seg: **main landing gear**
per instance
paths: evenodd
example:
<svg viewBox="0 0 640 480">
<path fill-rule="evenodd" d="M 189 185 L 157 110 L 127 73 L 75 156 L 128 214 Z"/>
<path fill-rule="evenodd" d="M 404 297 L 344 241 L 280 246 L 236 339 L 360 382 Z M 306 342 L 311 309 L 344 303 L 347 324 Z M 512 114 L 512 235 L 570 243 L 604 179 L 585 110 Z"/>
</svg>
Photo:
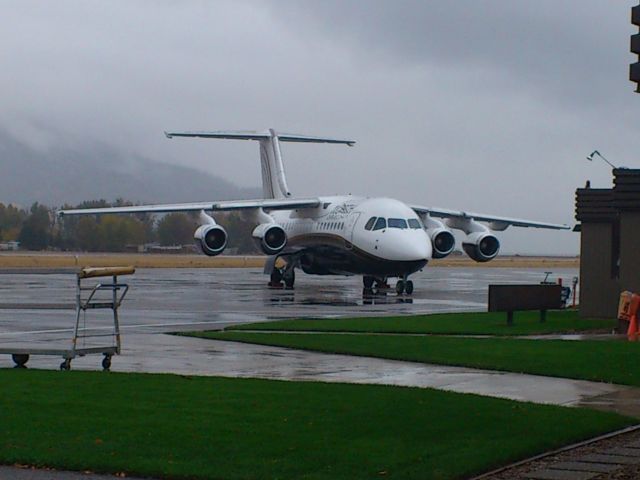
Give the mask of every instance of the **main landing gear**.
<svg viewBox="0 0 640 480">
<path fill-rule="evenodd" d="M 363 295 L 370 295 L 376 293 L 384 293 L 391 288 L 387 283 L 386 278 L 378 278 L 365 275 L 363 278 Z M 411 295 L 414 290 L 413 282 L 405 277 L 399 279 L 396 285 L 396 291 L 398 295 L 406 294 Z"/>
<path fill-rule="evenodd" d="M 386 278 L 378 278 L 371 276 L 364 275 L 363 278 L 363 295 L 386 294 L 386 291 L 390 288 L 386 281 Z"/>
<path fill-rule="evenodd" d="M 275 288 L 282 288 L 284 281 L 284 286 L 288 289 L 293 289 L 295 282 L 295 271 L 293 266 L 286 265 L 284 268 L 274 268 L 270 275 L 270 279 L 269 286 Z"/>
<path fill-rule="evenodd" d="M 277 268 L 275 268 L 270 275 L 270 279 L 269 286 L 275 288 L 282 287 L 282 278 L 283 278 L 281 269 Z"/>
</svg>

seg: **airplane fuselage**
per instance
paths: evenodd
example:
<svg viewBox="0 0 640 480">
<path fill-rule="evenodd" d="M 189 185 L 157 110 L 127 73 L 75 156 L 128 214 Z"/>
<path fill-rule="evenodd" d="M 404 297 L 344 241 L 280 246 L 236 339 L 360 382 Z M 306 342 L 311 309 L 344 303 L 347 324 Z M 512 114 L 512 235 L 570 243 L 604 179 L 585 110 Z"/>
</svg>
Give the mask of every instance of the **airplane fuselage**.
<svg viewBox="0 0 640 480">
<path fill-rule="evenodd" d="M 304 271 L 311 274 L 368 275 L 382 277 L 402 277 L 422 269 L 432 256 L 431 242 L 414 210 L 398 200 L 387 198 L 369 198 L 349 196 L 320 197 L 321 203 L 318 208 L 270 212 L 271 217 L 287 232 L 287 245 L 279 256 L 299 255 L 299 266 Z"/>
</svg>

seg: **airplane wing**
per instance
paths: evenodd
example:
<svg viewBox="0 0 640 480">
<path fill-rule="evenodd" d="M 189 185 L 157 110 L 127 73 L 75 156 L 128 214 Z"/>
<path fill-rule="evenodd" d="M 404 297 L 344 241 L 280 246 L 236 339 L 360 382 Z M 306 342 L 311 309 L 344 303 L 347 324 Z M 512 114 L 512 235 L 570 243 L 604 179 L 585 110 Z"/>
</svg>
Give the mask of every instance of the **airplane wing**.
<svg viewBox="0 0 640 480">
<path fill-rule="evenodd" d="M 472 219 L 479 222 L 486 222 L 492 230 L 499 231 L 505 230 L 510 226 L 529 228 L 537 228 L 563 230 L 568 230 L 572 228 L 565 224 L 557 224 L 531 221 L 513 218 L 496 216 L 478 213 L 426 207 L 412 205 L 411 208 L 420 215 L 428 215 L 439 218 L 468 219 Z"/>
<path fill-rule="evenodd" d="M 263 199 L 230 201 L 166 204 L 97 208 L 58 210 L 58 216 L 72 215 L 103 214 L 148 213 L 188 212 L 207 211 L 221 211 L 262 208 L 268 210 L 285 210 L 303 208 L 317 208 L 321 203 L 320 199 L 316 198 L 290 199 Z"/>
</svg>

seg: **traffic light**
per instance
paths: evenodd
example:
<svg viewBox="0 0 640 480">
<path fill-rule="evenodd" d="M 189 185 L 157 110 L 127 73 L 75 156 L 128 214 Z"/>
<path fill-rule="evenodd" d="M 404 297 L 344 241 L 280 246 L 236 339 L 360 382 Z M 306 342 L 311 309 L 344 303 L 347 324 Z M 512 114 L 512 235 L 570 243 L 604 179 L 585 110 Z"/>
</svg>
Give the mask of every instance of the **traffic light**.
<svg viewBox="0 0 640 480">
<path fill-rule="evenodd" d="M 630 67 L 629 77 L 631 81 L 636 83 L 636 92 L 640 93 L 640 61 L 631 64 Z M 640 33 L 637 33 L 631 36 L 630 47 L 631 52 L 640 56 Z M 638 5 L 631 8 L 631 23 L 639 27 L 640 27 L 640 5 Z"/>
</svg>

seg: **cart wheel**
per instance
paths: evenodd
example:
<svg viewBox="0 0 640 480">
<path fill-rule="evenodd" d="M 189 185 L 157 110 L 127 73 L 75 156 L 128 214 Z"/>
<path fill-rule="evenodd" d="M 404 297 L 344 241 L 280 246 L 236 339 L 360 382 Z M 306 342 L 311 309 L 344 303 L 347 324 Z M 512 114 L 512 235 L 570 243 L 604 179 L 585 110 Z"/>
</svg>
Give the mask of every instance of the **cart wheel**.
<svg viewBox="0 0 640 480">
<path fill-rule="evenodd" d="M 13 360 L 15 364 L 15 368 L 26 368 L 26 363 L 27 363 L 29 359 L 29 355 L 27 354 L 12 354 L 12 360 Z"/>
<path fill-rule="evenodd" d="M 67 370 L 67 371 L 71 369 L 71 359 L 65 359 L 60 365 L 60 370 L 64 371 Z"/>
<path fill-rule="evenodd" d="M 105 355 L 102 361 L 102 366 L 104 371 L 109 371 L 111 364 L 111 356 L 106 354 Z"/>
</svg>

